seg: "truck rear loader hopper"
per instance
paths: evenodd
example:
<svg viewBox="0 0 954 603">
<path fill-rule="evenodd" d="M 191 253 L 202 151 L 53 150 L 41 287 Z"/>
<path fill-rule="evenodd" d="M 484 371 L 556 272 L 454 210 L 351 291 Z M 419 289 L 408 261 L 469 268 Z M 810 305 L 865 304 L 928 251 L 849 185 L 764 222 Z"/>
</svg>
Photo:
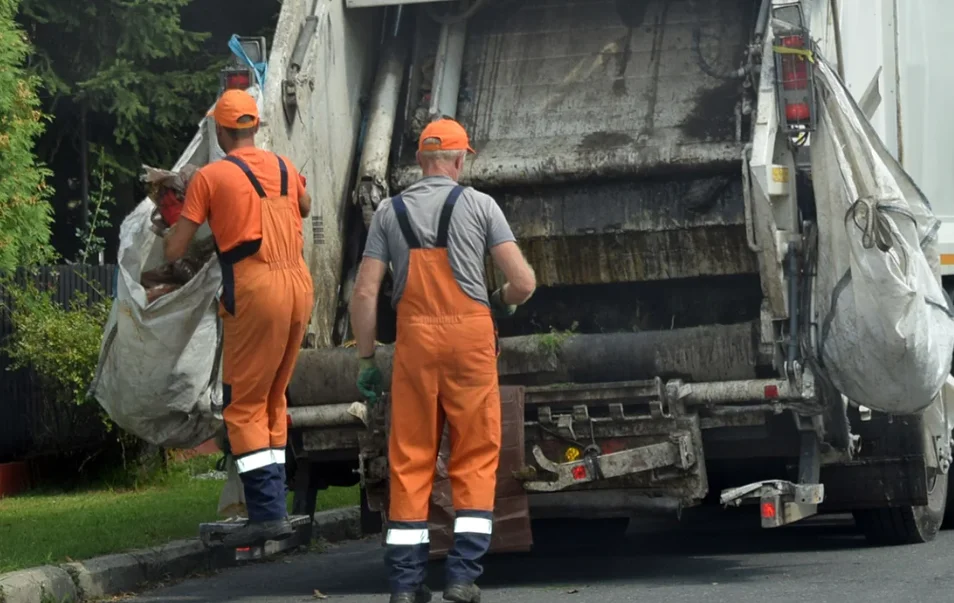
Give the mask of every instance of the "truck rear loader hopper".
<svg viewBox="0 0 954 603">
<path fill-rule="evenodd" d="M 354 187 L 338 249 L 307 251 L 314 271 L 323 252 L 341 258 L 340 282 L 316 272 L 316 289 L 337 292 L 337 310 L 323 306 L 312 349 L 304 349 L 289 394 L 297 513 L 313 513 L 316 491 L 326 486 L 361 483 L 364 520 L 371 530 L 386 510 L 388 404 L 366 408 L 353 383 L 358 363 L 353 349 L 332 346 L 349 340 L 346 311 L 365 228 L 378 202 L 417 179 L 413 143 L 430 116 L 451 115 L 466 125 L 478 153 L 461 180 L 497 198 L 538 277 L 539 292 L 512 320 L 501 324 L 500 373 L 506 416 L 522 422 L 522 429 L 506 430 L 498 496 L 523 502 L 499 505 L 495 550 L 518 550 L 530 546 L 529 522 L 514 517 L 627 517 L 638 512 L 674 512 L 701 504 L 756 505 L 764 527 L 780 527 L 821 511 L 851 511 L 870 540 L 881 543 L 926 542 L 935 536 L 946 511 L 950 457 L 950 382 L 924 414 L 896 416 L 875 412 L 840 395 L 825 379 L 815 359 L 818 323 L 813 284 L 817 237 L 809 155 L 816 108 L 812 82 L 796 99 L 782 83 L 791 74 L 776 51 L 782 42 L 840 57 L 830 2 L 815 2 L 811 11 L 793 0 L 495 1 L 412 3 L 401 6 L 385 0 L 347 0 L 343 14 L 372 10 L 379 41 L 356 157 Z M 382 296 L 378 359 L 387 379 L 395 324 L 389 299 Z M 279 23 L 289 48 L 306 48 L 315 34 L 304 14 Z M 435 489 L 435 535 L 448 527 L 446 490 Z M 332 33 L 341 36 L 335 12 L 323 12 Z M 302 111 L 283 88 L 286 114 Z M 499 286 L 501 276 L 490 270 L 487 288 Z"/>
</svg>

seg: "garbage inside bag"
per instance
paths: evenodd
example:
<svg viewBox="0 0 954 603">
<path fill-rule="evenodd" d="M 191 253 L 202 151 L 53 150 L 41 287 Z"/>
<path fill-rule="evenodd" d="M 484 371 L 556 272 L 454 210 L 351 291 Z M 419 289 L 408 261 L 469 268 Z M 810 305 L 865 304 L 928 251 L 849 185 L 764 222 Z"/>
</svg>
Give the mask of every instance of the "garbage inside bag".
<svg viewBox="0 0 954 603">
<path fill-rule="evenodd" d="M 147 195 L 157 207 L 152 214 L 153 231 L 160 237 L 165 236 L 169 228 L 177 222 L 181 214 L 189 184 L 199 168 L 191 164 L 186 164 L 180 171 L 163 170 L 144 165 L 141 179 L 147 186 Z"/>
<path fill-rule="evenodd" d="M 208 238 L 194 240 L 183 258 L 172 263 L 165 263 L 151 270 L 144 272 L 141 277 L 141 283 L 146 290 L 148 303 L 177 289 L 191 280 L 210 260 L 215 250 L 214 240 L 209 236 Z"/>
</svg>

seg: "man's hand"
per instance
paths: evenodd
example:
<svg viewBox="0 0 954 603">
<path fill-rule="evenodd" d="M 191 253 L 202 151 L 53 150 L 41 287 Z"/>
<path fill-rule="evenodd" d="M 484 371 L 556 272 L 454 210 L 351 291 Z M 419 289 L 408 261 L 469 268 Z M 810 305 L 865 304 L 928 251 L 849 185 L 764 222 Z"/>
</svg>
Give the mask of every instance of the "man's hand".
<svg viewBox="0 0 954 603">
<path fill-rule="evenodd" d="M 490 303 L 492 314 L 496 320 L 500 320 L 511 317 L 515 313 L 517 306 L 512 304 L 504 303 L 503 286 L 494 291 L 490 298 Z"/>
<path fill-rule="evenodd" d="M 490 251 L 495 264 L 504 274 L 507 283 L 498 290 L 502 304 L 507 305 L 513 304 L 521 305 L 527 302 L 534 293 L 536 286 L 536 280 L 534 272 L 525 259 L 515 242 L 507 242 L 493 247 Z"/>
<path fill-rule="evenodd" d="M 374 356 L 366 358 L 360 358 L 359 363 L 359 371 L 357 381 L 357 386 L 361 394 L 371 407 L 375 406 L 380 399 L 383 393 L 383 378 L 381 373 L 374 361 Z"/>
</svg>

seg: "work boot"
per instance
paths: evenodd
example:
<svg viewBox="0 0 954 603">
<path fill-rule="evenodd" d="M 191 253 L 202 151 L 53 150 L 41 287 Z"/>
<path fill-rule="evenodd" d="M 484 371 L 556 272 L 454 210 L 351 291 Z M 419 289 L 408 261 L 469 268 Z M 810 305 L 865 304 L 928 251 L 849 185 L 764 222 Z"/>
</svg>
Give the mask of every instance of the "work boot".
<svg viewBox="0 0 954 603">
<path fill-rule="evenodd" d="M 294 529 L 286 517 L 282 519 L 259 522 L 248 522 L 242 527 L 226 535 L 222 541 L 223 546 L 236 548 L 255 545 L 261 545 L 268 541 L 282 541 L 294 535 Z"/>
<path fill-rule="evenodd" d="M 390 598 L 390 603 L 430 603 L 432 597 L 432 593 L 426 586 L 422 586 L 415 592 L 408 592 L 392 594 Z"/>
<path fill-rule="evenodd" d="M 454 583 L 447 586 L 443 593 L 443 600 L 455 603 L 480 603 L 481 597 L 481 590 L 473 583 Z"/>
</svg>

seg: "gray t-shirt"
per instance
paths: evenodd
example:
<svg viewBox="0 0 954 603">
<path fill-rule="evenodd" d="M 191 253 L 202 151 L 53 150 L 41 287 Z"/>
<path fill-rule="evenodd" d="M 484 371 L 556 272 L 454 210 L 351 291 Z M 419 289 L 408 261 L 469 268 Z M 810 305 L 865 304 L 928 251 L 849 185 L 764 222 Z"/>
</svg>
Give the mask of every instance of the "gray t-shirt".
<svg viewBox="0 0 954 603">
<path fill-rule="evenodd" d="M 485 258 L 489 249 L 503 243 L 516 241 L 513 233 L 503 213 L 493 198 L 472 188 L 466 188 L 456 203 L 450 223 L 448 237 L 448 254 L 453 274 L 464 292 L 472 298 L 489 306 L 485 273 Z M 392 301 L 396 307 L 406 285 L 409 259 L 409 250 L 395 215 L 391 200 L 387 199 L 380 204 L 373 217 L 363 256 L 391 264 L 394 278 L 394 289 Z M 456 184 L 452 179 L 441 176 L 426 177 L 412 185 L 402 193 L 411 227 L 424 248 L 432 248 L 436 242 L 441 212 L 445 201 Z"/>
</svg>

